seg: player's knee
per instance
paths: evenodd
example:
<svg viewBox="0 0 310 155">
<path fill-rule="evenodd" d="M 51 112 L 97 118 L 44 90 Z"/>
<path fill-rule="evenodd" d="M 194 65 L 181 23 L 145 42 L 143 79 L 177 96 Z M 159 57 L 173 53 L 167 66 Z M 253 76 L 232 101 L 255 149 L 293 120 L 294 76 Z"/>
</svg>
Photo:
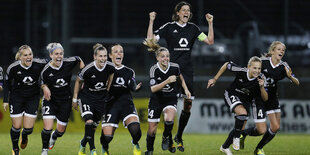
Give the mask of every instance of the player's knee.
<svg viewBox="0 0 310 155">
<path fill-rule="evenodd" d="M 265 128 L 257 128 L 257 133 L 260 135 L 264 135 L 266 133 L 267 129 Z"/>
<path fill-rule="evenodd" d="M 29 135 L 33 132 L 33 128 L 23 128 L 23 133 L 27 135 Z"/>
<path fill-rule="evenodd" d="M 112 141 L 113 137 L 113 135 L 104 135 L 104 139 L 106 143 L 110 143 Z"/>
<path fill-rule="evenodd" d="M 271 126 L 271 131 L 274 133 L 278 132 L 280 128 L 280 125 L 278 124 Z"/>
<path fill-rule="evenodd" d="M 188 113 L 189 113 L 192 107 L 192 100 L 190 99 L 184 99 L 184 111 Z"/>
<path fill-rule="evenodd" d="M 93 125 L 94 121 L 93 123 L 93 120 L 87 120 L 85 123 L 85 125 Z"/>
<path fill-rule="evenodd" d="M 55 135 L 58 137 L 62 137 L 64 135 L 65 131 L 63 132 L 61 132 L 56 129 L 55 131 Z"/>
<path fill-rule="evenodd" d="M 83 117 L 85 121 L 85 122 L 89 122 L 89 121 L 93 122 L 92 118 L 93 120 L 93 116 L 91 114 L 87 114 L 83 116 Z"/>
<path fill-rule="evenodd" d="M 235 119 L 242 121 L 247 121 L 248 119 L 248 118 L 247 114 L 242 114 L 235 116 Z"/>
</svg>

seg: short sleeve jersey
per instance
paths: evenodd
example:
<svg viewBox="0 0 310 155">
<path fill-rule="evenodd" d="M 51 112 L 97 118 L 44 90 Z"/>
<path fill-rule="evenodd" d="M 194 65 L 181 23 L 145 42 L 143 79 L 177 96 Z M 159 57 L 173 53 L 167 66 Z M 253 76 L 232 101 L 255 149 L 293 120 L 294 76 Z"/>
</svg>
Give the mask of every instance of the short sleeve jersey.
<svg viewBox="0 0 310 155">
<path fill-rule="evenodd" d="M 166 70 L 162 70 L 159 65 L 158 63 L 157 63 L 151 67 L 150 72 L 150 87 L 161 83 L 173 75 L 178 76 L 180 75 L 180 70 L 178 64 L 170 62 L 168 65 L 168 67 Z M 152 100 L 152 98 L 154 99 L 161 100 L 177 98 L 176 94 L 177 96 L 178 91 L 176 87 L 177 86 L 176 82 L 178 82 L 178 80 L 175 82 L 173 82 L 165 85 L 160 91 L 153 93 L 150 94 Z"/>
<path fill-rule="evenodd" d="M 265 76 L 265 88 L 269 89 L 268 90 L 268 94 L 276 95 L 277 89 L 277 82 L 283 79 L 287 76 L 285 68 L 290 68 L 288 64 L 286 62 L 282 61 L 277 65 L 273 65 L 271 59 L 271 57 L 266 57 L 268 58 L 262 58 L 262 72 Z"/>
<path fill-rule="evenodd" d="M 135 80 L 135 74 L 134 70 L 124 65 L 120 67 L 116 67 L 116 72 L 115 70 L 113 81 L 111 87 L 111 93 L 114 95 L 118 96 L 128 94 L 126 95 L 131 95 L 129 86 L 130 82 L 136 81 Z"/>
<path fill-rule="evenodd" d="M 111 62 L 107 61 L 103 67 L 103 68 L 100 69 L 96 64 L 94 60 L 93 62 L 92 62 L 84 67 L 78 75 L 79 78 L 84 81 L 84 85 L 82 91 L 81 89 L 81 93 L 84 93 L 93 99 L 101 99 L 105 97 L 107 93 L 107 83 L 109 76 L 115 72 L 115 70 L 114 66 Z"/>
<path fill-rule="evenodd" d="M 76 56 L 74 57 L 64 58 L 62 63 L 58 68 L 54 67 L 49 63 L 45 66 L 41 73 L 41 77 L 42 83 L 47 85 L 51 92 L 51 99 L 57 102 L 60 101 L 60 102 L 66 100 L 71 99 L 72 93 L 71 95 L 71 90 L 70 86 L 71 82 L 72 71 L 77 64 L 81 61 L 80 57 Z"/>
<path fill-rule="evenodd" d="M 8 87 L 6 91 L 10 92 L 10 95 L 16 95 L 24 97 L 31 97 L 35 95 L 39 95 L 40 91 L 39 83 L 40 73 L 48 61 L 44 59 L 33 58 L 32 63 L 32 65 L 27 67 L 22 65 L 20 61 L 16 61 L 13 63 L 7 68 L 6 75 L 5 79 Z M 5 93 L 4 97 L 4 101 L 7 102 L 8 100 L 9 93 Z"/>
<path fill-rule="evenodd" d="M 191 54 L 192 48 L 199 35 L 202 33 L 199 28 L 198 26 L 193 23 L 189 22 L 184 25 L 180 25 L 179 23 L 175 22 L 169 22 L 157 29 L 154 33 L 157 39 L 162 38 L 166 40 L 170 54 L 170 61 L 179 64 L 181 71 L 193 71 L 193 68 L 191 60 Z"/>
<path fill-rule="evenodd" d="M 260 89 L 257 78 L 250 78 L 248 75 L 249 70 L 247 68 L 243 68 L 239 67 L 235 64 L 233 62 L 229 62 L 227 65 L 227 69 L 234 73 L 235 74 L 235 78 L 233 82 L 231 84 L 226 90 L 230 93 L 236 95 L 241 101 L 246 102 L 250 102 L 256 97 L 261 97 Z M 261 73 L 260 76 L 263 76 Z"/>
</svg>

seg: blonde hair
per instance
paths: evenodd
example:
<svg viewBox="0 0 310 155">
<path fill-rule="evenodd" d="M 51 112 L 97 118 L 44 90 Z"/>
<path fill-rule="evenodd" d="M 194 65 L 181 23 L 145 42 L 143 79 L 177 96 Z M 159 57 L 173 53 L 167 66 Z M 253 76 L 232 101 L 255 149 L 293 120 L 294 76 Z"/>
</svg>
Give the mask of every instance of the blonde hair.
<svg viewBox="0 0 310 155">
<path fill-rule="evenodd" d="M 256 56 L 254 56 L 250 58 L 248 62 L 248 67 L 251 66 L 252 61 L 253 62 L 257 62 L 262 63 L 262 60 L 258 57 Z"/>
<path fill-rule="evenodd" d="M 162 51 L 166 51 L 169 52 L 169 50 L 167 48 L 163 47 L 161 47 L 158 43 L 158 41 L 154 38 L 150 39 L 145 39 L 143 42 L 143 44 L 149 47 L 148 50 L 148 51 L 153 52 L 155 52 L 156 58 Z"/>
<path fill-rule="evenodd" d="M 107 51 L 107 50 L 102 44 L 98 43 L 96 43 L 93 47 L 94 55 L 97 55 L 98 51 L 102 50 Z"/>
<path fill-rule="evenodd" d="M 192 9 L 192 8 L 191 4 L 188 3 L 184 1 L 179 2 L 175 7 L 174 10 L 172 17 L 173 22 L 174 21 L 178 21 L 179 19 L 179 15 L 178 17 L 177 12 L 179 12 L 181 10 L 182 6 L 186 5 L 190 6 L 189 7 L 191 12 Z M 192 12 L 191 13 L 190 11 L 190 16 L 188 21 L 190 21 L 193 15 Z"/>
<path fill-rule="evenodd" d="M 15 60 L 20 60 L 21 55 L 23 50 L 24 50 L 28 49 L 32 54 L 32 48 L 31 50 L 30 46 L 26 45 L 21 45 L 23 46 L 20 46 L 15 56 Z"/>
<path fill-rule="evenodd" d="M 271 45 L 269 46 L 268 53 L 265 53 L 261 56 L 266 57 L 271 57 L 272 55 L 272 53 L 271 53 L 276 47 L 276 46 L 280 44 L 281 45 L 285 48 L 283 49 L 286 50 L 286 48 L 285 44 L 279 41 L 273 41 Z"/>
<path fill-rule="evenodd" d="M 61 44 L 59 43 L 49 43 L 46 48 L 50 54 L 54 53 L 52 52 L 59 48 L 63 50 L 64 50 Z"/>
</svg>

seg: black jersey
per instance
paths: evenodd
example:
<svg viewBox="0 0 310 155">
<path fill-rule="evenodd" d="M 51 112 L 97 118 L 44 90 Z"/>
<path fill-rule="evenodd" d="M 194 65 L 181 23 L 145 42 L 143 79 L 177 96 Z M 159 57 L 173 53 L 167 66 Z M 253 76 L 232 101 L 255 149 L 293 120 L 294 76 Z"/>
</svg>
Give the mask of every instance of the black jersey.
<svg viewBox="0 0 310 155">
<path fill-rule="evenodd" d="M 50 64 L 50 62 L 46 65 L 45 66 L 41 73 L 41 77 L 42 83 L 47 85 L 51 92 L 51 99 L 55 101 L 59 101 L 62 102 L 63 100 L 67 100 L 71 98 L 71 88 L 70 88 L 72 72 L 73 68 L 81 61 L 80 57 L 76 56 L 74 57 L 64 58 L 62 63 L 58 68 L 54 67 Z"/>
<path fill-rule="evenodd" d="M 161 69 L 158 63 L 157 63 L 151 67 L 150 72 L 150 86 L 153 86 L 159 84 L 169 78 L 169 76 L 176 75 L 174 76 L 179 76 L 180 74 L 180 72 L 179 65 L 175 63 L 170 62 L 168 65 L 168 67 L 165 71 Z M 169 99 L 173 98 L 177 98 L 176 94 L 177 96 L 178 91 L 176 88 L 178 80 L 175 82 L 171 82 L 173 83 L 168 84 L 159 91 L 154 93 L 151 93 L 151 98 L 159 100 Z"/>
<path fill-rule="evenodd" d="M 40 73 L 44 67 L 46 65 L 47 61 L 46 59 L 41 59 L 33 58 L 32 63 L 32 65 L 27 67 L 22 65 L 20 61 L 16 61 L 10 65 L 7 69 L 5 79 L 4 98 L 4 102 L 8 102 L 8 96 L 11 95 L 16 95 L 24 97 L 32 97 L 35 95 L 39 95 L 40 91 L 39 83 Z"/>
<path fill-rule="evenodd" d="M 283 78 L 287 77 L 286 71 L 285 68 L 290 68 L 288 64 L 286 62 L 282 61 L 277 65 L 275 66 L 272 64 L 271 57 L 266 57 L 268 58 L 262 58 L 262 72 L 265 76 L 266 77 L 265 82 L 265 88 L 269 89 L 268 90 L 268 94 L 276 94 L 277 89 L 277 85 L 278 81 L 282 80 Z"/>
<path fill-rule="evenodd" d="M 102 69 L 100 69 L 97 67 L 95 62 L 94 61 L 84 67 L 78 75 L 79 78 L 84 81 L 84 85 L 82 90 L 79 92 L 84 93 L 93 99 L 101 99 L 106 96 L 107 90 L 107 83 L 109 76 L 115 72 L 114 64 L 108 61 L 107 61 Z"/>
<path fill-rule="evenodd" d="M 116 70 L 114 74 L 113 81 L 111 87 L 111 93 L 114 95 L 119 96 L 125 94 L 130 95 L 131 97 L 130 89 L 131 91 L 130 84 L 131 82 L 135 82 L 135 74 L 134 70 L 126 66 L 122 65 L 122 66 L 118 68 L 116 66 Z"/>
<path fill-rule="evenodd" d="M 0 86 L 3 87 L 4 78 L 3 74 L 3 70 L 1 66 L 0 69 Z"/>
<path fill-rule="evenodd" d="M 248 68 L 243 68 L 236 66 L 237 65 L 232 62 L 229 62 L 227 65 L 227 69 L 233 72 L 235 75 L 236 76 L 234 80 L 231 84 L 226 90 L 227 91 L 231 94 L 233 94 L 239 97 L 240 100 L 244 102 L 248 102 L 252 101 L 255 97 L 261 97 L 260 89 L 259 84 L 257 78 L 249 78 L 248 73 L 249 72 Z M 262 74 L 259 76 L 263 76 Z"/>
<path fill-rule="evenodd" d="M 191 51 L 195 41 L 202 32 L 200 30 L 198 26 L 197 26 L 193 23 L 189 22 L 184 25 L 180 25 L 179 23 L 175 22 L 168 22 L 157 30 L 154 33 L 157 39 L 161 38 L 165 38 L 166 41 L 170 52 L 170 61 L 179 64 L 182 72 L 185 71 L 193 71 L 193 69 L 191 61 Z"/>
</svg>

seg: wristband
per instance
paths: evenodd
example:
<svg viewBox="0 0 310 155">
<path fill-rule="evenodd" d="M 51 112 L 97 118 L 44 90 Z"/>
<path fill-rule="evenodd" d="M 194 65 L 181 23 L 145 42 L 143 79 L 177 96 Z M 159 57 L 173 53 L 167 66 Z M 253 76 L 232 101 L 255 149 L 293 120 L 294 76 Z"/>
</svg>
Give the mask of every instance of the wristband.
<svg viewBox="0 0 310 155">
<path fill-rule="evenodd" d="M 73 98 L 72 101 L 72 102 L 76 103 L 77 102 L 77 98 Z"/>
</svg>

